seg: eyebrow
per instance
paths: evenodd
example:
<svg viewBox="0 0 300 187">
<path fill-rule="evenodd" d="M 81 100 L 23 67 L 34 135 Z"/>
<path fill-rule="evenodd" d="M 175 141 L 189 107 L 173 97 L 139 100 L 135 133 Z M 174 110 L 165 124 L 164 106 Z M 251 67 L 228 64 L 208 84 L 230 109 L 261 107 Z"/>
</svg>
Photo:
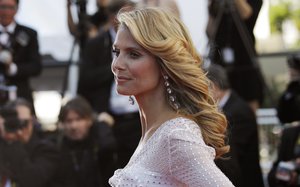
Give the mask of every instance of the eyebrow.
<svg viewBox="0 0 300 187">
<path fill-rule="evenodd" d="M 128 51 L 132 50 L 142 52 L 146 51 L 142 48 L 140 47 L 127 47 L 124 49 L 122 49 Z M 119 49 L 117 45 L 113 44 L 113 46 L 111 47 Z"/>
</svg>

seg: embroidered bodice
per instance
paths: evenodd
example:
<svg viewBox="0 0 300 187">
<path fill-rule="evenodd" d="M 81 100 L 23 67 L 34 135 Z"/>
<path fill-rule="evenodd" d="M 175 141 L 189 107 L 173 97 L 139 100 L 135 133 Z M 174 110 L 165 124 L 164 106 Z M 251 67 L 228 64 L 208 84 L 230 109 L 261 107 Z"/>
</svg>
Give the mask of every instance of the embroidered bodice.
<svg viewBox="0 0 300 187">
<path fill-rule="evenodd" d="M 180 117 L 168 121 L 161 125 L 147 141 L 144 145 L 139 145 L 125 168 L 116 170 L 113 177 L 110 178 L 109 183 L 114 187 L 130 186 L 139 187 L 152 187 L 156 186 L 171 187 L 182 187 L 186 186 L 193 187 L 226 187 L 234 186 L 229 180 L 217 167 L 214 162 L 215 154 L 215 150 L 211 147 L 206 145 L 201 134 L 201 131 L 198 125 L 193 121 L 189 119 Z"/>
</svg>

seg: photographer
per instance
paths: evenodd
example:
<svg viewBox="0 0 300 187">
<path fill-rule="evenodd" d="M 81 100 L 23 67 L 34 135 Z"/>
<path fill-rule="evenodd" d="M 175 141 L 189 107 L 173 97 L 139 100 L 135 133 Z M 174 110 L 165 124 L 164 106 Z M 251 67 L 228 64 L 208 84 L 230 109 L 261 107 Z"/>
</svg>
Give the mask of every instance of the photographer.
<svg viewBox="0 0 300 187">
<path fill-rule="evenodd" d="M 30 104 L 26 100 L 20 99 L 16 99 L 18 100 L 7 103 L 0 111 L 0 135 L 1 133 L 0 142 L 0 181 L 4 186 L 27 187 L 50 187 L 55 171 L 58 160 L 58 154 L 54 145 L 38 136 L 38 130 L 35 125 Z"/>
<path fill-rule="evenodd" d="M 212 62 L 219 64 L 226 68 L 229 80 L 233 90 L 246 101 L 255 112 L 257 108 L 259 108 L 263 101 L 264 87 L 264 81 L 260 72 L 259 67 L 256 61 L 255 39 L 253 31 L 258 15 L 262 5 L 262 0 L 209 0 L 209 18 L 206 30 L 207 35 L 210 41 L 210 46 L 209 57 Z"/>
<path fill-rule="evenodd" d="M 74 37 L 85 40 L 89 38 L 95 37 L 101 29 L 107 22 L 108 17 L 106 11 L 106 7 L 109 0 L 97 0 L 97 6 L 98 10 L 92 15 L 87 15 L 86 8 L 87 0 L 67 0 L 67 15 L 68 27 L 70 32 Z M 75 23 L 73 18 L 71 6 L 76 5 L 78 17 L 78 23 Z"/>
<path fill-rule="evenodd" d="M 8 86 L 13 85 L 17 87 L 17 96 L 22 97 L 29 101 L 33 104 L 32 89 L 31 90 L 29 79 L 33 76 L 39 75 L 42 69 L 41 61 L 37 37 L 37 32 L 32 29 L 19 24 L 15 20 L 15 16 L 17 12 L 18 8 L 19 0 L 0 0 L 0 74 L 4 79 L 6 85 Z"/>
<path fill-rule="evenodd" d="M 299 53 L 297 54 L 293 54 L 288 57 L 287 62 L 289 75 L 290 79 L 288 84 L 286 88 L 280 97 L 279 100 L 277 108 L 277 115 L 279 119 L 282 124 L 289 123 L 296 121 L 300 121 L 300 68 L 300 55 Z"/>
<path fill-rule="evenodd" d="M 59 119 L 61 132 L 58 137 L 58 144 L 60 152 L 60 161 L 56 179 L 57 183 L 56 187 L 104 187 L 109 186 L 108 180 L 113 174 L 115 167 L 114 155 L 116 147 L 116 142 L 111 129 L 107 123 L 97 121 L 94 117 L 94 113 L 90 105 L 84 98 L 77 96 L 66 103 L 61 109 Z"/>
<path fill-rule="evenodd" d="M 274 163 L 273 166 L 268 175 L 268 181 L 270 187 L 288 187 L 292 186 L 296 187 L 300 186 L 300 135 L 300 125 L 298 124 L 297 126 L 287 127 L 283 130 L 281 137 L 280 146 L 279 146 L 277 159 Z"/>
</svg>

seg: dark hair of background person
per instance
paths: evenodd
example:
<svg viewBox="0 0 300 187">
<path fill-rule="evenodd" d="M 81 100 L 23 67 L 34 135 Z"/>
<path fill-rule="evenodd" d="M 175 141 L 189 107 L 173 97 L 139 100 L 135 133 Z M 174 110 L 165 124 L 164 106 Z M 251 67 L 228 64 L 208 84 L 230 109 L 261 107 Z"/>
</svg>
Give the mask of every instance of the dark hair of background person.
<svg viewBox="0 0 300 187">
<path fill-rule="evenodd" d="M 226 90 L 230 88 L 230 84 L 225 70 L 219 65 L 215 64 L 211 64 L 207 69 L 207 77 L 213 82 L 218 85 L 219 88 L 223 90 Z"/>
<path fill-rule="evenodd" d="M 119 11 L 120 9 L 124 7 L 126 10 L 126 7 L 133 7 L 137 4 L 135 2 L 128 0 L 114 0 L 110 1 L 110 2 L 107 7 L 107 11 L 108 15 L 116 15 Z"/>
<path fill-rule="evenodd" d="M 293 54 L 289 56 L 288 55 L 288 59 L 287 62 L 289 67 L 297 70 L 300 72 L 300 54 Z"/>
<path fill-rule="evenodd" d="M 60 113 L 58 117 L 59 121 L 61 121 L 63 122 L 66 118 L 68 114 L 69 111 L 74 111 L 81 117 L 85 119 L 92 119 L 94 118 L 93 113 L 93 111 L 91 107 L 87 101 L 83 98 L 81 96 L 77 96 L 77 97 L 70 101 L 65 105 L 62 107 Z"/>
<path fill-rule="evenodd" d="M 25 99 L 23 98 L 17 98 L 16 100 L 7 102 L 5 106 L 5 107 L 12 108 L 16 108 L 18 106 L 24 106 L 28 108 L 30 111 L 32 116 L 33 114 L 33 107 L 31 103 Z"/>
</svg>

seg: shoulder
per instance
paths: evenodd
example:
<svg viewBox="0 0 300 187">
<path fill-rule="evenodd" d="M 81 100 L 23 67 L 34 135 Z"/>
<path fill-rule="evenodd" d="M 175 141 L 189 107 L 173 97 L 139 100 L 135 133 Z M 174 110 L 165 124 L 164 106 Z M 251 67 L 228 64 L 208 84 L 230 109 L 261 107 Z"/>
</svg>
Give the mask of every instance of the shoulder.
<svg viewBox="0 0 300 187">
<path fill-rule="evenodd" d="M 110 39 L 110 35 L 109 31 L 105 31 L 98 34 L 98 35 L 92 38 L 88 39 L 87 44 L 91 45 L 95 45 L 104 44 L 104 41 L 108 40 L 107 41 L 108 43 Z"/>
<path fill-rule="evenodd" d="M 203 155 L 207 155 L 211 158 L 215 158 L 215 152 L 214 148 L 211 147 L 206 144 L 203 138 L 200 126 L 194 121 L 190 119 L 181 117 L 180 118 L 176 118 L 169 121 L 164 126 L 162 130 L 163 132 L 162 136 L 165 140 L 172 151 L 173 153 L 181 155 L 184 151 L 185 150 L 189 150 L 193 149 L 195 151 L 197 150 L 203 153 Z"/>
<path fill-rule="evenodd" d="M 59 150 L 55 143 L 51 141 L 46 138 L 42 138 L 34 136 L 30 141 L 28 146 L 31 146 L 33 150 L 35 153 L 39 153 L 44 154 L 50 157 L 54 155 L 57 155 Z"/>
<path fill-rule="evenodd" d="M 295 135 L 299 135 L 298 134 L 300 131 L 300 125 L 296 125 L 298 126 L 293 126 L 285 127 L 283 131 L 282 132 L 282 137 L 291 137 Z"/>
<path fill-rule="evenodd" d="M 164 137 L 168 138 L 169 141 L 176 140 L 180 140 L 193 142 L 204 143 L 200 128 L 198 124 L 194 121 L 190 119 L 182 117 L 180 117 L 167 121 L 163 128 L 163 132 L 166 136 Z"/>
<path fill-rule="evenodd" d="M 244 116 L 244 115 L 248 116 L 255 117 L 254 113 L 250 107 L 240 96 L 233 92 L 232 92 L 229 99 L 225 105 L 223 109 L 224 111 L 227 115 L 233 115 Z"/>
<path fill-rule="evenodd" d="M 114 147 L 116 142 L 114 141 L 116 141 L 112 130 L 110 126 L 109 128 L 109 125 L 103 122 L 94 122 L 93 127 L 92 125 L 91 131 L 93 138 L 96 144 L 97 144 L 103 149 Z"/>
<path fill-rule="evenodd" d="M 200 128 L 196 122 L 190 119 L 183 117 L 179 117 L 177 118 L 176 118 L 169 120 L 162 125 L 165 132 L 170 133 L 174 132 L 175 131 L 191 131 L 196 130 L 200 131 Z"/>
<path fill-rule="evenodd" d="M 229 98 L 228 102 L 229 106 L 230 104 L 237 107 L 237 108 L 241 108 L 241 107 L 246 109 L 250 109 L 249 105 L 236 93 L 233 91 L 232 91 Z"/>
<path fill-rule="evenodd" d="M 296 94 L 300 94 L 300 80 L 296 80 L 298 81 L 293 81 L 288 84 L 286 92 L 292 93 L 296 95 Z"/>
<path fill-rule="evenodd" d="M 37 31 L 32 28 L 28 27 L 24 25 L 17 24 L 16 28 L 16 32 L 21 32 L 19 31 L 25 32 L 31 35 L 37 35 Z"/>
</svg>

